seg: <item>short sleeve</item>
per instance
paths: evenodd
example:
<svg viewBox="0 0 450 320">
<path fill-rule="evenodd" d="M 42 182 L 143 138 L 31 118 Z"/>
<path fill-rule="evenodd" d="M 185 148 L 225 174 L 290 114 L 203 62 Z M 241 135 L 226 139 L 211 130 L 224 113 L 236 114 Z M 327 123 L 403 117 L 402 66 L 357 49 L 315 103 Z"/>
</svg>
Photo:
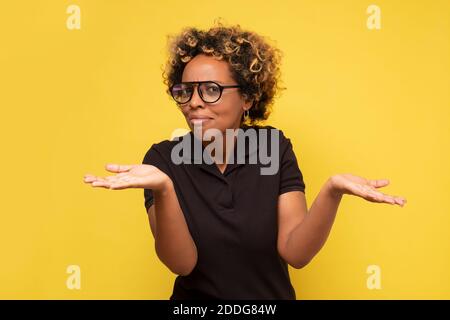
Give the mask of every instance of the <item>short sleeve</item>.
<svg viewBox="0 0 450 320">
<path fill-rule="evenodd" d="M 149 150 L 148 150 L 143 159 L 142 164 L 146 164 L 155 166 L 162 171 L 170 176 L 167 162 L 165 160 L 156 144 L 153 144 Z M 154 203 L 154 198 L 153 193 L 151 189 L 144 189 L 144 205 L 146 209 L 146 213 L 148 210 Z"/>
<path fill-rule="evenodd" d="M 280 165 L 280 182 L 279 195 L 290 191 L 294 191 L 298 190 L 305 193 L 305 184 L 303 179 L 303 175 L 298 165 L 297 159 L 293 150 L 292 144 L 289 139 L 286 138 L 281 134 L 283 140 L 282 140 L 281 144 L 287 146 L 279 149 L 283 152 L 281 156 Z"/>
</svg>

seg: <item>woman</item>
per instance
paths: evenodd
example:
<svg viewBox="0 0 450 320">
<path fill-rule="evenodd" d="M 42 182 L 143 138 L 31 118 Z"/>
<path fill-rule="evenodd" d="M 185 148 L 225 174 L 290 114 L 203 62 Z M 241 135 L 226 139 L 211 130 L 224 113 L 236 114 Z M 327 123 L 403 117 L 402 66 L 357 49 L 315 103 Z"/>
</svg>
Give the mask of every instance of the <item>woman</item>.
<svg viewBox="0 0 450 320">
<path fill-rule="evenodd" d="M 332 226 L 341 199 L 344 194 L 355 195 L 372 202 L 404 205 L 406 199 L 381 193 L 375 189 L 388 185 L 388 180 L 371 180 L 349 174 L 337 174 L 328 179 L 309 210 L 306 205 L 304 181 L 289 139 L 278 128 L 257 125 L 268 118 L 274 98 L 278 91 L 280 52 L 259 35 L 243 30 L 238 26 L 226 27 L 220 24 L 206 31 L 188 28 L 172 39 L 169 58 L 164 75 L 167 90 L 184 116 L 191 131 L 179 139 L 153 144 L 144 157 L 142 164 L 128 165 L 107 164 L 106 169 L 117 174 L 102 178 L 87 174 L 83 180 L 93 186 L 112 189 L 143 188 L 146 207 L 158 257 L 172 272 L 178 274 L 171 299 L 297 299 L 289 277 L 288 264 L 297 269 L 306 266 L 324 245 Z M 261 154 L 266 147 L 270 148 L 272 159 L 279 164 L 271 174 L 263 174 L 261 170 L 264 166 L 262 161 L 250 162 L 251 155 Z M 201 143 L 201 154 L 185 150 L 178 154 L 180 143 L 188 147 Z M 257 140 L 244 139 L 244 149 L 238 148 L 238 141 L 248 133 L 253 133 Z M 231 129 L 238 133 L 228 140 L 225 135 Z M 269 130 L 270 139 L 264 140 L 263 130 Z M 182 163 L 173 160 L 182 153 Z M 214 139 L 205 133 L 209 131 L 215 132 Z"/>
</svg>

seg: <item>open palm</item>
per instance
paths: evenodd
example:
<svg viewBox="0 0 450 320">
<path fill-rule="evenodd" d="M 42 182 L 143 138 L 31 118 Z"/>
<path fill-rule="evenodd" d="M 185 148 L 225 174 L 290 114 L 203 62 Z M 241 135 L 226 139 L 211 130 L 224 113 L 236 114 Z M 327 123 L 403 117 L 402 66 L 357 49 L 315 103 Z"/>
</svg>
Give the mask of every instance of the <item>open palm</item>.
<svg viewBox="0 0 450 320">
<path fill-rule="evenodd" d="M 351 174 L 337 174 L 332 177 L 332 181 L 333 189 L 342 194 L 354 195 L 365 199 L 371 202 L 387 203 L 392 204 L 397 204 L 403 207 L 407 200 L 403 197 L 385 194 L 377 190 L 378 189 L 386 186 L 391 182 L 387 179 L 379 179 L 373 180 Z"/>
<path fill-rule="evenodd" d="M 108 164 L 104 167 L 108 171 L 116 173 L 115 175 L 106 176 L 104 178 L 89 174 L 84 175 L 84 182 L 91 184 L 92 187 L 100 187 L 117 190 L 129 188 L 159 189 L 166 182 L 171 179 L 166 174 L 156 167 L 152 165 L 140 164 L 128 165 Z"/>
</svg>

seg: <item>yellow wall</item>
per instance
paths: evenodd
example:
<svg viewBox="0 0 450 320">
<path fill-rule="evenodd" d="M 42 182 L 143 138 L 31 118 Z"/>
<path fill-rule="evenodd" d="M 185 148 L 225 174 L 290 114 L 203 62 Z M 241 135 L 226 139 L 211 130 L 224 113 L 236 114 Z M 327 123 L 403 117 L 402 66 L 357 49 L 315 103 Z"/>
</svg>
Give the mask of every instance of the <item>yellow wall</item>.
<svg viewBox="0 0 450 320">
<path fill-rule="evenodd" d="M 166 35 L 189 25 L 209 27 L 217 16 L 270 37 L 284 51 L 283 78 L 286 87 L 267 123 L 283 130 L 292 141 L 307 185 L 307 198 L 309 207 L 325 181 L 332 174 L 348 172 L 370 178 L 389 178 L 391 182 L 382 192 L 407 197 L 406 207 L 372 203 L 356 197 L 344 196 L 330 237 L 324 248 L 306 268 L 290 271 L 299 299 L 345 299 L 450 298 L 450 227 L 449 182 L 450 70 L 449 66 L 450 2 L 446 1 L 243 1 L 22 1 L 2 1 L 0 8 L 0 90 L 2 153 L 1 159 L 0 298 L 65 299 L 118 298 L 131 299 L 165 299 L 169 297 L 175 276 L 157 259 L 143 203 L 143 189 L 109 190 L 87 186 L 82 180 L 84 173 L 105 174 L 104 163 L 139 163 L 152 143 L 167 139 L 175 128 L 187 128 L 184 119 L 164 91 L 161 75 L 165 54 Z M 68 30 L 66 8 L 73 3 L 81 9 L 81 29 Z M 381 9 L 381 29 L 368 30 L 366 9 L 374 3 Z M 81 271 L 81 289 L 67 289 L 69 265 L 78 265 Z M 369 265 L 379 266 L 381 271 L 381 289 L 367 289 Z"/>
</svg>

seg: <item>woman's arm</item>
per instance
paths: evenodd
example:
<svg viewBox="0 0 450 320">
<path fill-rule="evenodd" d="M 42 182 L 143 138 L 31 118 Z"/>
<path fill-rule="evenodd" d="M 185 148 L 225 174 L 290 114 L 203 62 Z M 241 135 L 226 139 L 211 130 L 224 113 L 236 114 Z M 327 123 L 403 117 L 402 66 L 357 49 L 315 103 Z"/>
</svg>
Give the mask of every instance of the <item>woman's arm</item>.
<svg viewBox="0 0 450 320">
<path fill-rule="evenodd" d="M 296 224 L 292 229 L 286 238 L 282 254 L 284 259 L 292 266 L 296 268 L 301 268 L 308 264 L 323 246 L 327 239 L 334 221 L 336 214 L 342 195 L 335 195 L 330 192 L 330 184 L 328 181 L 320 191 L 308 212 L 301 216 L 304 216 L 300 223 Z M 279 205 L 280 209 L 286 208 L 291 208 L 294 201 L 304 200 L 305 196 L 301 191 L 284 193 L 280 196 Z M 299 213 L 291 212 L 294 215 Z"/>
<path fill-rule="evenodd" d="M 154 205 L 151 206 L 148 211 L 150 223 L 155 240 L 155 249 L 159 258 L 172 272 L 182 275 L 188 275 L 194 268 L 197 262 L 197 249 L 189 230 L 184 216 L 179 204 L 172 181 L 169 179 L 160 190 L 154 190 Z"/>
<path fill-rule="evenodd" d="M 296 268 L 301 268 L 308 264 L 324 245 L 328 237 L 336 216 L 337 210 L 343 195 L 346 193 L 359 196 L 371 202 L 382 202 L 402 205 L 407 201 L 403 198 L 386 195 L 374 189 L 386 186 L 389 182 L 386 180 L 369 180 L 356 176 L 348 174 L 332 176 L 323 186 L 308 212 L 296 212 L 295 208 L 306 207 L 305 195 L 301 192 L 290 192 L 280 195 L 279 201 L 280 233 L 279 239 L 283 239 L 283 233 L 285 234 L 283 243 L 279 243 L 280 255 L 291 265 Z M 293 221 L 297 221 L 296 225 L 292 226 Z M 305 204 L 302 206 L 298 205 L 300 202 Z M 288 223 L 292 224 L 289 230 Z"/>
<path fill-rule="evenodd" d="M 189 230 L 183 213 L 180 207 L 173 183 L 169 176 L 155 166 L 146 164 L 138 165 L 127 165 L 107 164 L 106 169 L 111 172 L 117 173 L 116 175 L 103 178 L 88 174 L 84 178 L 84 182 L 90 184 L 94 187 L 101 187 L 113 190 L 118 190 L 130 188 L 138 188 L 151 189 L 154 197 L 154 204 L 149 208 L 148 213 L 151 230 L 155 240 L 155 246 L 156 252 L 159 258 L 172 272 L 182 275 L 187 275 L 193 270 L 197 262 L 197 249 Z"/>
</svg>

